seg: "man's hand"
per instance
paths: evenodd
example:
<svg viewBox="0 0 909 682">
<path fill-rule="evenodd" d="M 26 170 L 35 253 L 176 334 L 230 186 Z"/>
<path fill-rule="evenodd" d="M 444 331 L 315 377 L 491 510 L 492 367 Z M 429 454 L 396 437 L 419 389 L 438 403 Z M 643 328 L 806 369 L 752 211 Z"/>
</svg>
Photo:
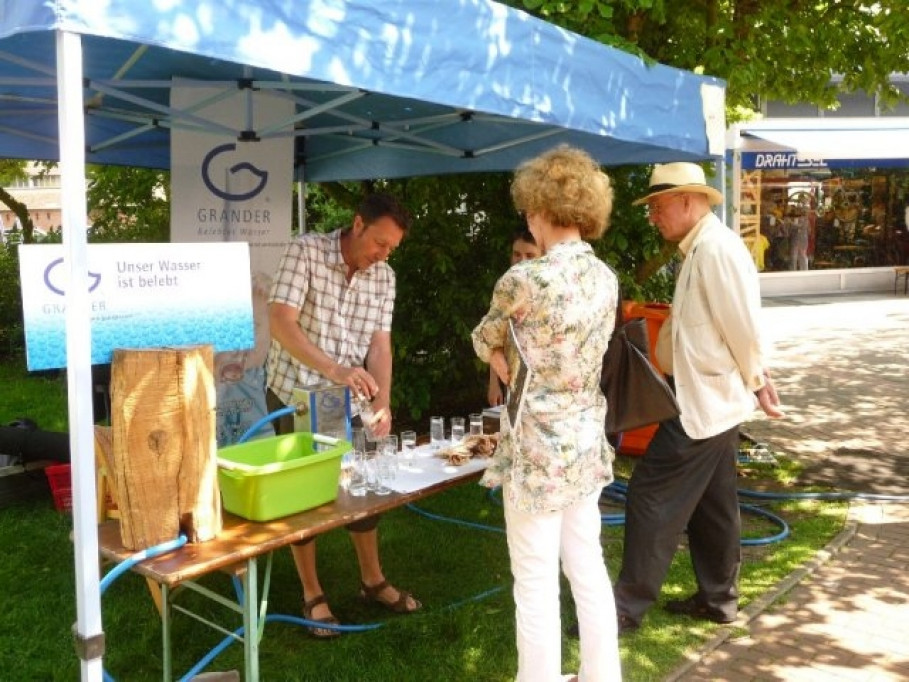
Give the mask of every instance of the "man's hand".
<svg viewBox="0 0 909 682">
<path fill-rule="evenodd" d="M 768 417 L 775 418 L 780 418 L 786 415 L 779 407 L 781 403 L 780 399 L 769 375 L 765 373 L 765 385 L 755 393 L 760 407 Z"/>
<path fill-rule="evenodd" d="M 370 429 L 376 438 L 380 438 L 390 434 L 392 425 L 391 410 L 385 407 L 381 407 L 376 410 L 370 423 Z"/>
<path fill-rule="evenodd" d="M 378 384 L 374 378 L 363 367 L 349 367 L 338 365 L 329 378 L 337 384 L 348 386 L 354 395 L 370 400 L 376 395 L 379 389 Z"/>
</svg>

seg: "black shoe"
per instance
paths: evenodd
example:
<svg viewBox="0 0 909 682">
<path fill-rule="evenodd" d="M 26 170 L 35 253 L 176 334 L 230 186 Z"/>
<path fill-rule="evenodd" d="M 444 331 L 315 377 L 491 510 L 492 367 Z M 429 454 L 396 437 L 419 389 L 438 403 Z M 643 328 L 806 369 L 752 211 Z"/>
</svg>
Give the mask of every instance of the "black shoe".
<svg viewBox="0 0 909 682">
<path fill-rule="evenodd" d="M 663 607 L 667 612 L 679 615 L 684 615 L 692 618 L 711 621 L 715 623 L 724 624 L 732 623 L 736 620 L 736 616 L 728 616 L 720 609 L 703 604 L 698 601 L 694 595 L 688 598 L 681 600 L 670 600 L 665 603 Z"/>
<path fill-rule="evenodd" d="M 623 614 L 617 614 L 617 627 L 619 636 L 637 631 L 641 625 L 628 616 Z"/>
<path fill-rule="evenodd" d="M 630 617 L 620 613 L 617 617 L 617 625 L 618 635 L 621 635 L 638 630 L 640 626 L 632 619 Z M 575 638 L 579 638 L 579 627 L 577 623 L 575 623 L 568 627 L 565 633 L 570 637 Z"/>
</svg>

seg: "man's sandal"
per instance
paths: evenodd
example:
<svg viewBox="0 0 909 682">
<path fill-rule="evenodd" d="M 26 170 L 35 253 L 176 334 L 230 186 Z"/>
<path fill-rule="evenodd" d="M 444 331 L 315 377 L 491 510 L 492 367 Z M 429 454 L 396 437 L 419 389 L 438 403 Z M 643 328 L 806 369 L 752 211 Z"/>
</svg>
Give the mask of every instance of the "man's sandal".
<svg viewBox="0 0 909 682">
<path fill-rule="evenodd" d="M 405 614 L 412 613 L 420 609 L 422 604 L 412 596 L 409 592 L 395 588 L 386 580 L 374 586 L 368 586 L 361 582 L 360 597 L 365 601 L 378 603 L 393 612 L 399 614 Z M 397 591 L 399 595 L 396 601 L 391 601 L 386 598 L 382 598 L 381 595 L 388 587 Z M 412 600 L 414 604 L 413 608 L 409 606 L 408 600 Z"/>
<path fill-rule="evenodd" d="M 303 600 L 303 605 L 302 612 L 305 619 L 317 623 L 323 623 L 331 625 L 339 625 L 340 621 L 332 615 L 324 618 L 313 618 L 312 612 L 315 607 L 328 602 L 323 594 L 308 601 Z M 330 639 L 338 637 L 343 633 L 340 630 L 315 626 L 306 626 L 308 633 L 315 638 L 320 639 Z"/>
</svg>

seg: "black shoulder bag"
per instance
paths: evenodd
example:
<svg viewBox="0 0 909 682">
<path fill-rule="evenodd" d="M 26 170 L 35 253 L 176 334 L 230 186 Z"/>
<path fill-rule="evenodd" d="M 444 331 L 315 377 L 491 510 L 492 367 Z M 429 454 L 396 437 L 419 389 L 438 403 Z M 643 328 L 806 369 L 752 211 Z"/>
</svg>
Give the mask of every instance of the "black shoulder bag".
<svg viewBox="0 0 909 682">
<path fill-rule="evenodd" d="M 620 290 L 613 333 L 603 359 L 600 385 L 607 401 L 606 432 L 610 434 L 632 430 L 678 416 L 681 412 L 671 389 L 649 361 L 649 342 L 645 318 L 635 318 L 625 323 L 623 316 L 621 294 Z"/>
</svg>

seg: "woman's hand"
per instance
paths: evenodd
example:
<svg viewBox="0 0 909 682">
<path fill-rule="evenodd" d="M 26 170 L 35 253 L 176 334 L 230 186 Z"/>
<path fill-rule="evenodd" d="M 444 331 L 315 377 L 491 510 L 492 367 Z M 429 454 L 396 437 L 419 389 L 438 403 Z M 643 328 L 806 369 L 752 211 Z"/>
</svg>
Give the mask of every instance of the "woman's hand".
<svg viewBox="0 0 909 682">
<path fill-rule="evenodd" d="M 493 351 L 492 352 L 489 363 L 491 368 L 502 382 L 507 386 L 510 382 L 509 372 L 507 362 L 503 350 L 500 348 Z"/>
<path fill-rule="evenodd" d="M 489 374 L 489 378 L 487 396 L 488 404 L 491 406 L 503 405 L 504 399 L 502 388 L 495 371 L 490 366 Z"/>
</svg>

